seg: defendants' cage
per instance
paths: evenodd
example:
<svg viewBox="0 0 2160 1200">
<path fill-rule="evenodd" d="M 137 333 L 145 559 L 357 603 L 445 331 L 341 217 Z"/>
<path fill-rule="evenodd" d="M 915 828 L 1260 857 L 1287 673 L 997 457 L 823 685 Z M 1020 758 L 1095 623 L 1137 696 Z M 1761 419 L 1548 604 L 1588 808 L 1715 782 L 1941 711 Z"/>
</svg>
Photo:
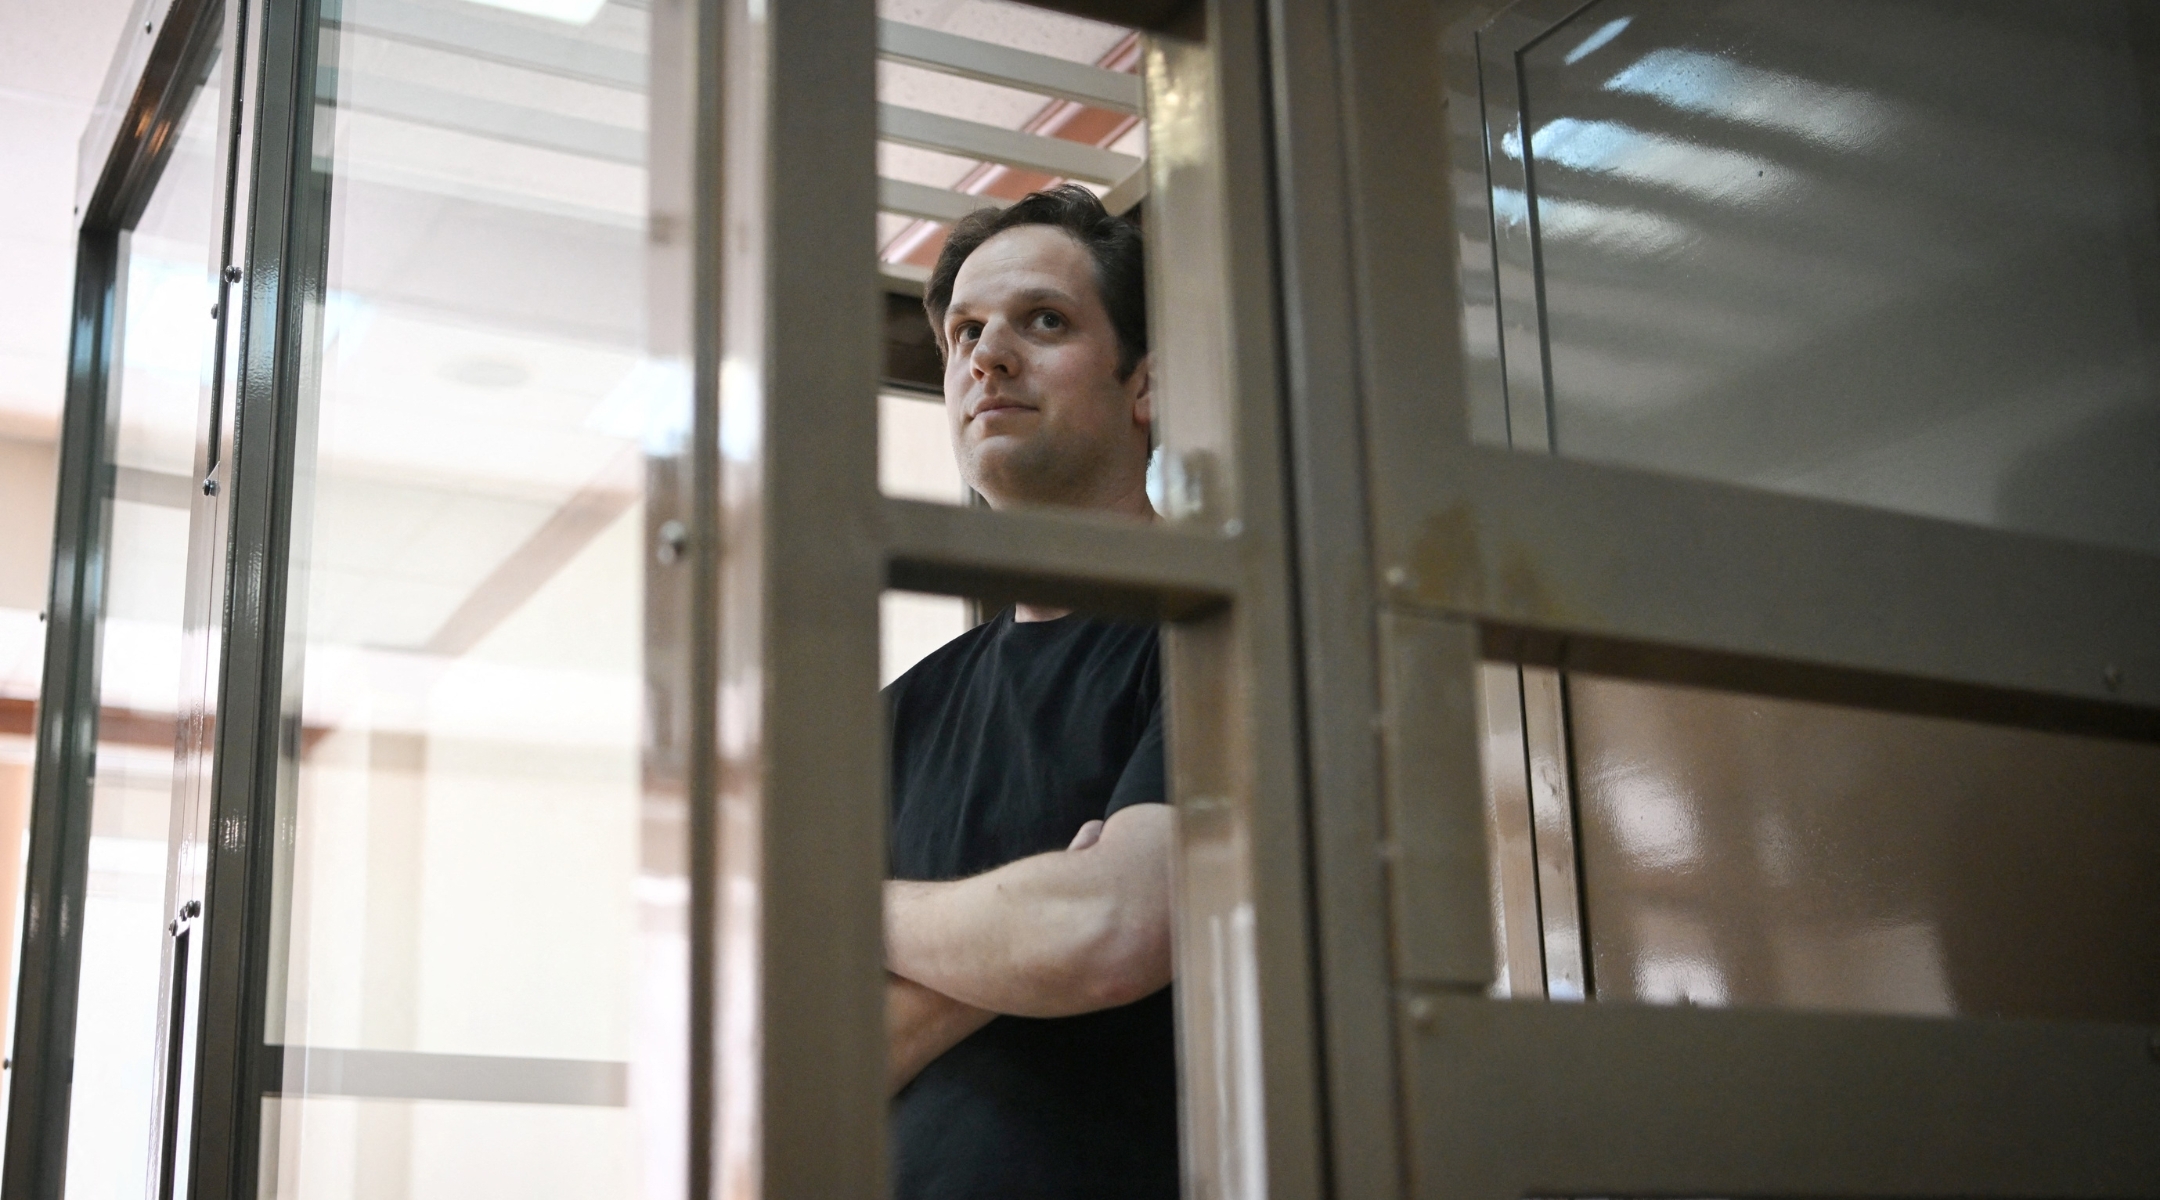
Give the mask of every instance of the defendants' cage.
<svg viewBox="0 0 2160 1200">
<path fill-rule="evenodd" d="M 145 1 L 89 147 L 3 1200 L 58 1197 L 68 1181 L 86 894 L 97 842 L 96 753 L 123 725 L 96 685 L 119 503 L 189 512 L 170 733 L 174 787 L 163 872 L 154 1118 L 130 1135 L 161 1199 L 453 1186 L 435 1135 L 510 1147 L 465 1182 L 697 1196 L 871 1196 L 883 1180 L 879 598 L 886 589 L 1050 603 L 1165 622 L 1179 840 L 1177 958 L 1188 1195 L 2143 1195 L 2160 1183 L 2160 1095 L 2143 1026 L 1508 1002 L 1488 996 L 1501 958 L 1513 996 L 1599 994 L 1570 737 L 1572 672 L 2150 742 L 2160 725 L 2160 570 L 2149 548 L 2096 546 L 1560 457 L 1588 255 L 1563 253 L 1611 186 L 1661 188 L 1652 167 L 1599 171 L 1538 122 L 1553 64 L 1634 15 L 1574 4 L 1059 4 L 1140 32 L 1137 76 L 906 22 L 862 4 L 400 0 Z M 913 325 L 922 244 L 989 195 L 973 164 L 1089 182 L 1145 214 L 1168 521 L 1149 527 L 881 495 L 877 398 L 935 386 L 935 351 Z M 115 451 L 129 246 L 194 105 L 210 120 L 203 346 L 189 462 L 152 472 Z M 1145 151 L 878 101 L 879 58 L 1145 122 Z M 1510 786 L 1555 836 L 1523 857 L 1486 805 Z M 1634 135 L 1678 86 L 1604 90 Z M 1680 217 L 1730 231 L 1732 190 L 1697 186 Z M 460 554 L 408 569 L 457 520 Z M 963 161 L 939 177 L 879 144 Z M 479 868 L 492 834 L 525 838 Z"/>
</svg>

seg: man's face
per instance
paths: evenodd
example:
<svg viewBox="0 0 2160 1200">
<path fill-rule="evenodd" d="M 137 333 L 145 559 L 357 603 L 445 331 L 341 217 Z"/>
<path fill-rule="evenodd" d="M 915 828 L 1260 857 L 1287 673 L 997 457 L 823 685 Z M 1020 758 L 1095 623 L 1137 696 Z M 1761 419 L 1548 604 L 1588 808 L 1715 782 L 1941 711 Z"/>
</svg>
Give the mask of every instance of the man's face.
<svg viewBox="0 0 2160 1200">
<path fill-rule="evenodd" d="M 1049 505 L 1144 510 L 1150 407 L 1145 360 L 1121 381 L 1118 376 L 1119 345 L 1098 286 L 1092 258 L 1077 240 L 1056 226 L 1028 225 L 1005 230 L 983 243 L 964 261 L 956 277 L 942 332 L 947 349 L 944 394 L 962 476 L 995 507 Z"/>
</svg>

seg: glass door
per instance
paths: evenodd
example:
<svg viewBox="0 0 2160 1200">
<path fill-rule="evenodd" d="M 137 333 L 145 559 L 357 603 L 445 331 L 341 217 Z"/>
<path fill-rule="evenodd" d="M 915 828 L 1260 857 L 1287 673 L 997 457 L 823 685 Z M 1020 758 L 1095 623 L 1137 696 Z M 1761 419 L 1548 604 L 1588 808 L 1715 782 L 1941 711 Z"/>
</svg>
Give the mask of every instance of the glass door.
<svg viewBox="0 0 2160 1200">
<path fill-rule="evenodd" d="M 211 85 L 191 98 L 169 161 L 138 222 L 122 236 L 114 303 L 121 317 L 107 400 L 96 682 L 96 747 L 89 787 L 89 834 L 65 1184 L 70 1197 L 138 1197 L 155 1184 L 158 1143 L 171 1132 L 158 1101 L 164 1021 L 180 1014 L 183 991 L 160 977 L 183 971 L 190 923 L 176 902 L 170 847 L 179 765 L 190 519 L 200 490 L 198 425 L 216 331 L 218 222 L 217 137 L 223 125 L 222 89 Z"/>
<path fill-rule="evenodd" d="M 140 36 L 123 39 L 104 99 L 86 134 L 70 376 L 60 449 L 53 574 L 29 842 L 24 858 L 25 912 L 9 1082 L 7 1157 L 0 1195 L 96 1197 L 170 1196 L 183 1129 L 187 1022 L 198 974 L 190 966 L 199 909 L 199 833 L 187 811 L 197 759 L 189 748 L 203 729 L 206 583 L 218 577 L 207 552 L 220 506 L 206 478 L 218 343 L 223 330 L 231 93 L 219 8 L 150 9 Z"/>
<path fill-rule="evenodd" d="M 679 1024 L 684 884 L 672 868 L 646 870 L 681 831 L 645 819 L 641 789 L 645 450 L 665 447 L 682 371 L 646 354 L 648 11 L 632 4 L 485 5 L 458 0 L 345 0 L 304 27 L 315 65 L 313 139 L 292 221 L 321 247 L 320 263 L 296 264 L 305 366 L 297 378 L 285 595 L 275 863 L 261 1036 L 279 1066 L 263 1100 L 261 1194 L 288 1197 L 581 1197 L 679 1193 L 681 1167 L 660 1130 L 682 1087 L 675 1075 L 635 1071 L 640 1043 Z M 641 991 L 642 964 L 657 964 L 668 986 Z"/>
</svg>

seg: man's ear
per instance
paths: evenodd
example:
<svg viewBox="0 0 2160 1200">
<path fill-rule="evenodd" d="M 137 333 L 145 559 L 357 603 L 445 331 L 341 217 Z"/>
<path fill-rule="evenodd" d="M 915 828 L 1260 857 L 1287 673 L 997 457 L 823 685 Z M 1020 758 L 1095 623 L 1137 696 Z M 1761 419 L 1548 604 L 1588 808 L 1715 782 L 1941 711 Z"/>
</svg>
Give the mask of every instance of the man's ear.
<svg viewBox="0 0 2160 1200">
<path fill-rule="evenodd" d="M 1135 364 L 1131 373 L 1124 382 L 1133 400 L 1135 421 L 1143 425 L 1152 425 L 1151 355 L 1143 355 Z"/>
</svg>

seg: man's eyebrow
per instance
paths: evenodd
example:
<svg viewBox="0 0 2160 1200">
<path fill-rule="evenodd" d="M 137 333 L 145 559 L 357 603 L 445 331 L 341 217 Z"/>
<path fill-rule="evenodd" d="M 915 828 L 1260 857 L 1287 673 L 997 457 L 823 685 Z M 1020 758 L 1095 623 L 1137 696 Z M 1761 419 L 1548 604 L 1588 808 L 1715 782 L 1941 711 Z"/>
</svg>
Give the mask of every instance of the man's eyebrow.
<svg viewBox="0 0 2160 1200">
<path fill-rule="evenodd" d="M 1070 305 L 1076 305 L 1080 302 L 1070 293 L 1060 288 L 1045 286 L 1022 290 L 1011 294 L 1011 301 L 1023 304 L 1029 304 L 1050 301 L 1060 302 Z M 946 314 L 947 324 L 961 314 L 974 312 L 982 302 L 955 298 L 948 306 Z"/>
<path fill-rule="evenodd" d="M 1049 300 L 1076 304 L 1076 298 L 1071 294 L 1059 288 L 1051 287 L 1039 287 L 1021 291 L 1015 295 L 1015 299 L 1027 303 Z"/>
</svg>

